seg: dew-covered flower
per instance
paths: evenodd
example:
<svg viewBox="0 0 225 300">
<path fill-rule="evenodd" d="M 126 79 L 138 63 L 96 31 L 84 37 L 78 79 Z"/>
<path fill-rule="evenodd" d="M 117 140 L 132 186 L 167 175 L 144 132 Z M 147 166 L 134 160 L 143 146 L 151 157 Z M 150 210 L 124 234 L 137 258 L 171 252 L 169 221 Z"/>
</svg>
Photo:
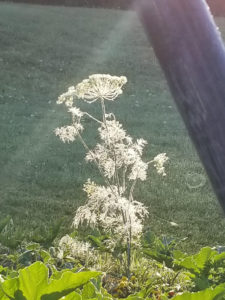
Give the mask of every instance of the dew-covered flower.
<svg viewBox="0 0 225 300">
<path fill-rule="evenodd" d="M 134 180 L 139 179 L 143 181 L 146 180 L 147 176 L 147 174 L 148 164 L 143 161 L 140 158 L 136 160 L 132 166 L 131 171 L 131 172 L 128 177 L 130 181 L 131 180 Z"/>
<path fill-rule="evenodd" d="M 162 153 L 158 154 L 158 155 L 154 157 L 153 162 L 154 162 L 154 166 L 156 169 L 159 175 L 160 174 L 164 176 L 166 176 L 164 164 L 166 163 L 164 162 L 167 162 L 169 158 L 166 155 L 166 153 Z"/>
<path fill-rule="evenodd" d="M 84 190 L 88 192 L 88 199 L 87 203 L 83 206 L 79 207 L 77 211 L 73 222 L 73 226 L 77 228 L 81 225 L 87 225 L 93 228 L 102 228 L 105 232 L 109 232 L 116 235 L 118 237 L 128 237 L 130 230 L 132 231 L 132 236 L 136 238 L 140 238 L 143 228 L 143 223 L 148 214 L 147 208 L 141 203 L 137 201 L 130 201 L 125 197 L 121 196 L 117 186 L 113 186 L 107 187 L 103 186 L 99 186 L 89 180 L 85 185 Z"/>
<path fill-rule="evenodd" d="M 140 202 L 134 200 L 133 193 L 135 185 L 137 180 L 146 181 L 148 167 L 152 163 L 159 174 L 166 175 L 164 165 L 168 158 L 165 153 L 158 154 L 152 161 L 144 162 L 142 158 L 147 141 L 141 138 L 135 140 L 131 138 L 113 113 L 106 113 L 105 100 L 113 101 L 123 92 L 122 89 L 127 80 L 124 76 L 119 77 L 106 74 L 95 74 L 90 76 L 74 87 L 70 87 L 68 91 L 60 96 L 57 103 L 65 103 L 72 116 L 72 125 L 55 129 L 55 133 L 64 143 L 74 141 L 78 134 L 82 143 L 87 151 L 85 160 L 96 164 L 101 174 L 104 178 L 106 185 L 101 186 L 89 180 L 85 184 L 83 189 L 87 194 L 87 201 L 85 205 L 79 207 L 76 212 L 73 222 L 73 226 L 77 228 L 80 226 L 88 226 L 92 228 L 97 228 L 101 231 L 109 233 L 119 241 L 123 240 L 125 244 L 129 240 L 134 240 L 138 241 L 143 231 L 144 221 L 148 214 L 147 208 Z M 99 125 L 98 131 L 100 140 L 94 148 L 89 148 L 82 136 L 79 135 L 83 128 L 81 121 L 84 115 L 94 121 Z M 84 100 L 89 103 L 97 101 L 101 101 L 102 111 L 102 122 L 89 113 L 81 110 L 73 104 L 75 98 Z M 79 241 L 75 241 L 67 236 L 61 242 L 61 246 L 66 243 L 69 247 L 76 242 L 77 246 Z M 73 245 L 73 249 L 77 248 Z M 59 255 L 63 255 L 62 251 Z"/>
<path fill-rule="evenodd" d="M 135 143 L 134 147 L 139 154 L 140 155 L 144 154 L 143 153 L 143 149 L 148 143 L 145 139 L 141 138 L 139 139 L 137 139 L 136 144 Z"/>
<path fill-rule="evenodd" d="M 116 163 L 112 158 L 108 158 L 105 162 L 103 167 L 104 169 L 104 176 L 108 178 L 112 178 L 114 176 L 116 169 Z"/>
<path fill-rule="evenodd" d="M 55 131 L 56 136 L 60 136 L 59 137 L 62 141 L 62 142 L 66 143 L 73 142 L 78 134 L 83 130 L 83 126 L 79 123 L 74 123 L 73 125 L 61 127 L 62 128 L 56 128 Z"/>
<path fill-rule="evenodd" d="M 112 178 L 113 177 L 115 173 L 116 167 L 118 167 L 118 164 L 116 164 L 114 155 L 113 155 L 112 151 L 103 144 L 97 144 L 95 148 L 87 153 L 85 159 L 87 161 L 95 161 L 103 171 L 105 176 L 108 178 Z"/>
<path fill-rule="evenodd" d="M 71 107 L 72 107 L 74 98 L 76 97 L 75 88 L 74 86 L 71 86 L 66 93 L 64 93 L 58 97 L 57 104 L 60 104 L 65 103 L 66 106 Z"/>
<path fill-rule="evenodd" d="M 72 116 L 76 117 L 77 118 L 81 118 L 84 114 L 79 108 L 75 107 L 70 107 L 68 111 L 72 114 Z"/>
<path fill-rule="evenodd" d="M 122 124 L 115 120 L 106 120 L 106 124 L 103 123 L 101 127 L 98 129 L 100 136 L 101 139 L 107 144 L 114 144 L 119 141 L 123 140 L 126 136 L 126 131 L 122 128 Z"/>
<path fill-rule="evenodd" d="M 124 76 L 119 77 L 117 76 L 112 76 L 108 74 L 96 74 L 89 76 L 89 78 L 84 80 L 76 86 L 76 96 L 79 98 L 91 103 L 92 102 L 94 102 L 99 99 L 112 101 L 116 99 L 118 95 L 122 94 L 122 89 L 123 85 L 127 82 L 127 78 Z"/>
<path fill-rule="evenodd" d="M 143 139 L 139 139 L 135 142 L 133 142 L 132 137 L 128 136 L 120 123 L 115 118 L 112 120 L 106 120 L 106 124 L 102 123 L 98 130 L 101 138 L 102 142 L 97 144 L 94 149 L 89 151 L 86 156 L 86 161 L 93 161 L 97 162 L 106 177 L 110 179 L 115 175 L 115 172 L 122 168 L 130 167 L 130 176 L 127 178 L 130 180 L 134 180 L 138 179 L 145 180 L 147 175 L 146 170 L 147 172 L 148 165 L 142 161 L 141 157 L 143 153 L 143 149 L 147 142 Z"/>
<path fill-rule="evenodd" d="M 90 243 L 77 240 L 78 239 L 73 238 L 68 235 L 64 235 L 59 242 L 59 255 L 58 253 L 59 258 L 62 258 L 64 255 L 64 253 L 68 254 L 70 256 L 77 258 L 85 259 L 86 257 L 92 249 Z"/>
</svg>

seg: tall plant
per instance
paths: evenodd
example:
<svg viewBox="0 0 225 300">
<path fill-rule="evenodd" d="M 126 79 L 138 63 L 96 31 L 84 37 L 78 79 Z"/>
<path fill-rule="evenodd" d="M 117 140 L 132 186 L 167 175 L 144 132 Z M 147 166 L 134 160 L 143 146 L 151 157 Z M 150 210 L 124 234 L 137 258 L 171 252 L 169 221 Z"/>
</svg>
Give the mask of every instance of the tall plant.
<svg viewBox="0 0 225 300">
<path fill-rule="evenodd" d="M 133 244 L 139 241 L 143 231 L 144 222 L 148 214 L 148 209 L 140 202 L 134 199 L 134 190 L 138 181 L 145 181 L 147 177 L 147 170 L 151 164 L 155 167 L 158 173 L 165 177 L 164 163 L 168 160 L 166 153 L 158 154 L 153 160 L 146 162 L 142 159 L 144 148 L 148 142 L 142 138 L 135 140 L 129 136 L 123 128 L 121 123 L 117 120 L 114 114 L 106 111 L 106 103 L 117 99 L 122 93 L 122 89 L 128 80 L 123 76 L 120 77 L 102 74 L 94 74 L 77 85 L 69 88 L 67 92 L 61 95 L 58 99 L 57 104 L 65 103 L 72 118 L 72 122 L 70 125 L 55 129 L 55 134 L 65 143 L 69 143 L 79 139 L 87 152 L 85 157 L 86 161 L 94 163 L 98 169 L 104 180 L 104 185 L 98 185 L 89 179 L 84 185 L 84 190 L 87 195 L 87 203 L 77 209 L 73 222 L 73 227 L 86 226 L 93 228 L 98 228 L 102 232 L 110 233 L 114 240 L 119 241 L 126 246 L 127 260 L 127 276 L 130 277 L 131 249 Z M 98 124 L 98 132 L 100 140 L 94 148 L 90 149 L 84 139 L 82 134 L 84 129 L 82 122 L 85 118 L 89 118 Z M 82 111 L 77 106 L 78 98 L 89 104 L 96 102 L 100 102 L 101 107 L 102 119 L 100 120 L 86 111 Z"/>
</svg>

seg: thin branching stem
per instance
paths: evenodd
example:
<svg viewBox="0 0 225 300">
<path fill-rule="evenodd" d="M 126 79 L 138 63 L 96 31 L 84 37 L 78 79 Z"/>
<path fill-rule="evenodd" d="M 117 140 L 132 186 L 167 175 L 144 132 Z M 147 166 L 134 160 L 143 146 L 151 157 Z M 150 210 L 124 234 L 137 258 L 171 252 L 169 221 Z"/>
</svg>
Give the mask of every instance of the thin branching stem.
<svg viewBox="0 0 225 300">
<path fill-rule="evenodd" d="M 120 188 L 120 182 L 118 173 L 117 166 L 116 154 L 114 146 L 113 146 L 111 142 L 110 144 L 110 139 L 108 136 L 108 144 L 111 149 L 110 149 L 113 153 L 114 160 L 115 166 L 115 177 L 116 183 L 118 190 L 119 194 L 121 193 Z M 103 122 L 108 133 L 109 133 L 108 126 L 107 128 L 106 116 L 106 112 L 105 105 L 103 97 L 101 100 L 101 104 L 103 117 Z"/>
<path fill-rule="evenodd" d="M 123 169 L 122 174 L 122 192 L 124 193 L 126 189 L 126 177 L 127 167 L 126 165 Z"/>
<path fill-rule="evenodd" d="M 129 196 L 129 201 L 131 201 L 132 203 L 133 199 L 133 193 L 135 186 L 137 182 L 137 179 L 135 179 L 132 184 L 130 189 Z"/>
<path fill-rule="evenodd" d="M 92 119 L 93 120 L 100 124 L 103 124 L 103 122 L 97 119 L 90 114 L 86 112 L 84 112 L 84 115 L 86 115 Z"/>
<path fill-rule="evenodd" d="M 130 269 L 131 251 L 131 223 L 129 227 L 129 232 L 127 240 L 127 277 L 130 278 Z M 121 189 L 119 177 L 117 168 L 116 155 L 114 147 L 109 141 L 109 145 L 111 145 L 111 150 L 113 151 L 114 160 L 115 166 L 115 175 L 116 183 L 119 194 L 121 193 Z M 104 101 L 104 99 L 101 99 L 101 104 L 103 117 L 103 121 L 107 132 L 109 132 L 107 127 L 106 118 L 106 111 Z M 122 216 L 124 224 L 125 226 L 127 222 L 127 219 L 125 215 L 123 210 L 121 209 Z M 131 217 L 129 216 L 128 216 L 129 218 Z M 107 138 L 109 139 L 109 137 Z"/>
</svg>

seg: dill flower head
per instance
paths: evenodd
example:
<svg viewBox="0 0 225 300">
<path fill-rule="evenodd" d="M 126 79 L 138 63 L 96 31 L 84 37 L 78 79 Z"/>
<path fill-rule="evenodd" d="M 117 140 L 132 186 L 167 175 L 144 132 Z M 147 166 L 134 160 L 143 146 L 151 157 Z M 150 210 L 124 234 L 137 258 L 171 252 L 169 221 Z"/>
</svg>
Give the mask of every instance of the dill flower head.
<svg viewBox="0 0 225 300">
<path fill-rule="evenodd" d="M 153 162 L 154 162 L 154 166 L 156 169 L 159 175 L 160 174 L 164 176 L 166 176 L 164 164 L 166 163 L 164 162 L 167 162 L 169 158 L 167 157 L 166 153 L 162 153 L 158 154 L 158 155 L 154 157 Z"/>
<path fill-rule="evenodd" d="M 64 253 L 68 253 L 71 256 L 76 258 L 85 259 L 88 254 L 92 251 L 90 243 L 77 240 L 77 239 L 72 238 L 68 235 L 64 235 L 59 242 L 59 251 L 60 249 L 59 255 L 61 259 L 64 254 Z"/>
<path fill-rule="evenodd" d="M 74 118 L 80 119 L 84 114 L 79 108 L 72 106 L 74 107 L 70 107 L 68 111 L 71 113 Z"/>
<path fill-rule="evenodd" d="M 69 126 L 65 126 L 60 128 L 56 128 L 55 131 L 55 135 L 60 137 L 59 138 L 63 141 L 62 142 L 66 143 L 73 142 L 78 134 L 83 130 L 83 126 L 79 123 L 74 123 L 73 125 Z"/>
<path fill-rule="evenodd" d="M 122 124 L 115 120 L 106 120 L 106 124 L 102 124 L 102 126 L 98 129 L 100 136 L 101 140 L 102 140 L 107 144 L 115 144 L 115 143 L 124 139 L 125 139 L 126 135 L 126 133 L 124 129 L 122 128 Z"/>
<path fill-rule="evenodd" d="M 89 76 L 89 78 L 84 80 L 76 86 L 76 96 L 81 99 L 83 99 L 89 103 L 94 102 L 98 100 L 107 100 L 111 101 L 115 100 L 118 96 L 118 95 L 122 94 L 122 89 L 123 85 L 127 82 L 127 78 L 124 76 L 119 77 L 117 76 L 112 76 L 108 74 L 96 74 Z"/>
<path fill-rule="evenodd" d="M 73 86 L 71 87 L 69 87 L 68 91 L 65 93 L 64 93 L 58 97 L 57 104 L 60 104 L 65 103 L 66 106 L 71 107 L 72 107 L 74 98 L 76 97 L 75 91 L 75 87 Z"/>
</svg>

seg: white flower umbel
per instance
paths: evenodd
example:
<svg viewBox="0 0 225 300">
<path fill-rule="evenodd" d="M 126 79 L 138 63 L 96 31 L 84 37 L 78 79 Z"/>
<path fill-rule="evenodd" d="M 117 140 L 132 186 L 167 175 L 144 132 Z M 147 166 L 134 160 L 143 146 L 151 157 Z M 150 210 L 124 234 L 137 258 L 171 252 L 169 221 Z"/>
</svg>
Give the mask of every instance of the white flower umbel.
<svg viewBox="0 0 225 300">
<path fill-rule="evenodd" d="M 130 181 L 131 180 L 134 180 L 139 179 L 143 181 L 145 181 L 147 177 L 147 174 L 148 164 L 144 162 L 140 159 L 137 159 L 132 166 L 131 171 L 131 172 L 128 177 Z"/>
<path fill-rule="evenodd" d="M 84 186 L 84 190 L 87 194 L 87 200 L 86 204 L 78 208 L 72 225 L 77 228 L 82 225 L 97 228 L 101 231 L 112 234 L 114 239 L 121 241 L 127 245 L 127 273 L 129 278 L 129 273 L 131 245 L 138 242 L 142 234 L 144 223 L 148 214 L 147 208 L 140 202 L 134 200 L 133 194 L 137 182 L 146 180 L 149 166 L 153 164 L 159 174 L 166 176 L 164 164 L 168 159 L 165 153 L 159 154 L 152 160 L 148 162 L 143 161 L 142 157 L 147 141 L 141 138 L 134 140 L 127 134 L 122 125 L 116 118 L 114 114 L 106 112 L 105 102 L 114 100 L 122 93 L 122 89 L 127 80 L 124 76 L 119 77 L 106 74 L 95 74 L 90 76 L 74 87 L 69 88 L 67 92 L 60 96 L 57 103 L 65 103 L 72 118 L 72 122 L 71 126 L 56 128 L 55 133 L 64 142 L 72 142 L 78 137 L 87 152 L 85 160 L 94 163 L 97 167 L 106 185 L 98 185 L 89 180 Z M 98 124 L 99 141 L 93 149 L 90 149 L 81 135 L 83 128 L 82 124 L 83 119 L 87 117 Z M 100 100 L 102 112 L 102 120 L 99 120 L 88 112 L 81 111 L 77 106 L 78 98 L 90 103 Z M 73 105 L 76 98 L 76 106 Z"/>
<path fill-rule="evenodd" d="M 71 257 L 79 259 L 87 262 L 90 258 L 93 255 L 94 251 L 91 247 L 91 244 L 87 242 L 79 241 L 78 239 L 70 237 L 69 235 L 64 235 L 59 242 L 59 247 L 58 258 L 62 259 L 66 256 L 67 257 Z"/>
<path fill-rule="evenodd" d="M 79 123 L 74 123 L 73 125 L 69 126 L 65 126 L 60 128 L 56 128 L 55 131 L 56 136 L 60 136 L 58 137 L 65 143 L 73 142 L 78 134 L 83 130 L 83 126 Z"/>
<path fill-rule="evenodd" d="M 68 111 L 72 114 L 73 117 L 79 119 L 79 121 L 84 114 L 81 110 L 80 112 L 80 109 L 76 107 L 70 107 Z"/>
<path fill-rule="evenodd" d="M 117 76 L 112 76 L 108 74 L 95 74 L 90 76 L 89 77 L 89 78 L 84 80 L 76 86 L 76 96 L 79 98 L 91 103 L 92 102 L 94 102 L 99 99 L 102 100 L 102 99 L 111 101 L 115 100 L 118 96 L 118 95 L 122 94 L 122 89 L 123 85 L 127 82 L 127 78 L 124 76 L 119 77 Z"/>
<path fill-rule="evenodd" d="M 59 96 L 57 103 L 58 104 L 65 103 L 66 106 L 71 107 L 73 105 L 73 101 L 76 96 L 75 89 L 75 87 L 73 86 L 71 87 L 69 87 L 68 91 Z"/>
<path fill-rule="evenodd" d="M 156 169 L 159 175 L 160 174 L 164 176 L 166 176 L 165 169 L 164 165 L 167 160 L 169 159 L 166 154 L 167 153 L 161 153 L 154 157 L 153 161 L 154 165 L 154 166 Z"/>
</svg>

